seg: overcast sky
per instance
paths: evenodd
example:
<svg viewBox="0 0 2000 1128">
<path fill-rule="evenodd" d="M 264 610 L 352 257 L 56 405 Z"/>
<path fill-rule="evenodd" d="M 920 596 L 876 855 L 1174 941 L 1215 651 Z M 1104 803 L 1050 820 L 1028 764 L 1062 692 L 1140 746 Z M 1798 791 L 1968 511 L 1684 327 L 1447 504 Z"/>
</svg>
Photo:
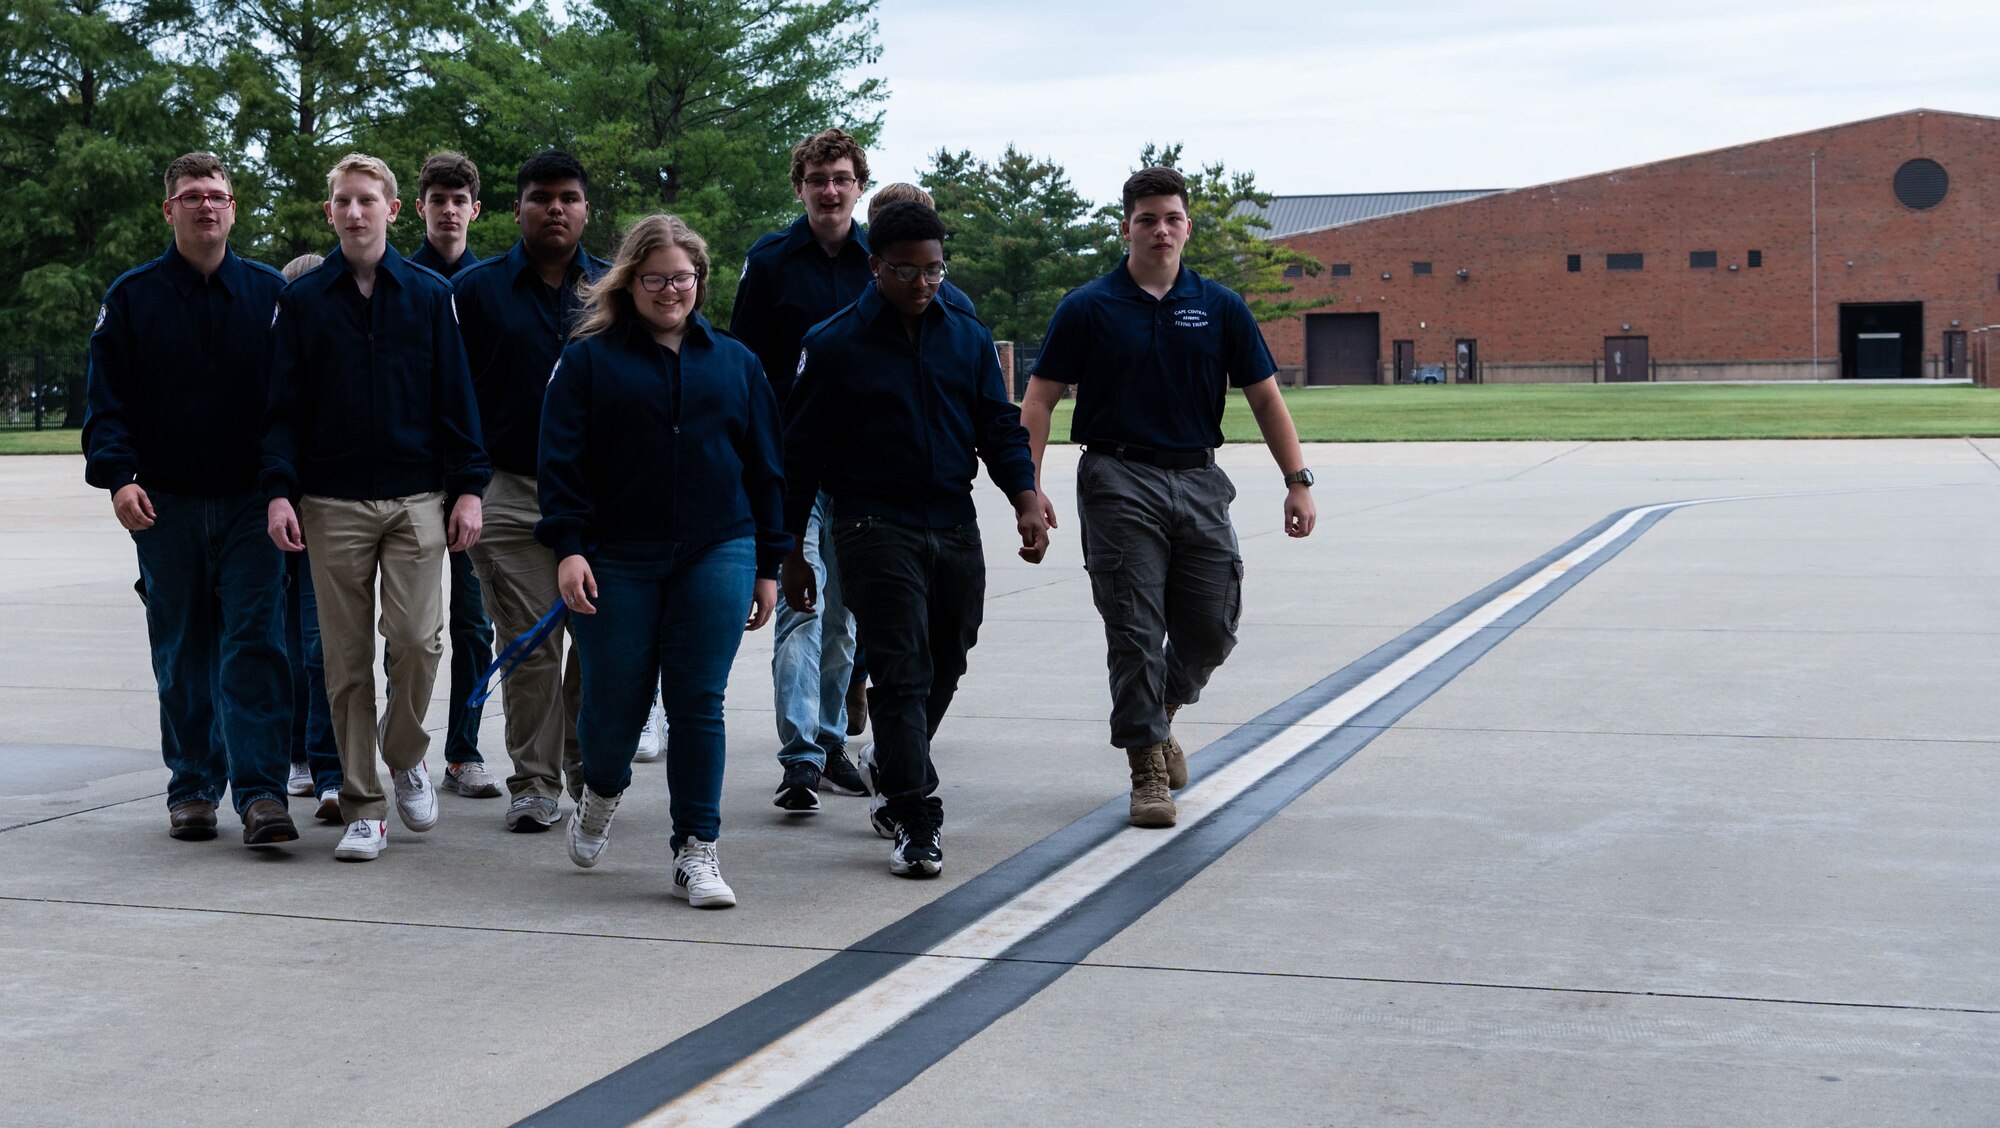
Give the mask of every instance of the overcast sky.
<svg viewBox="0 0 2000 1128">
<path fill-rule="evenodd" d="M 883 138 L 871 154 L 875 181 L 913 179 L 940 145 L 993 157 L 1009 142 L 1063 164 L 1084 196 L 1110 201 L 1146 140 L 1185 142 L 1185 157 L 1254 170 L 1265 191 L 1295 194 L 1526 186 L 1919 107 L 2000 116 L 2000 0 L 1913 0 L 1903 3 L 1779 0 L 1689 0 L 1643 5 L 1555 0 L 1452 2 L 1352 0 L 1011 0 L 881 0 L 881 74 L 891 87 Z"/>
</svg>

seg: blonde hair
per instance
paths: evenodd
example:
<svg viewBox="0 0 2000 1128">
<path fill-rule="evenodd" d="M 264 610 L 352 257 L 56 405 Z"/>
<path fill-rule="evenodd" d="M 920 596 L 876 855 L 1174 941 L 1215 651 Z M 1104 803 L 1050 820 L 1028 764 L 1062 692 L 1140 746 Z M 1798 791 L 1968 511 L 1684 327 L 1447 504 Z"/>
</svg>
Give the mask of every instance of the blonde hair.
<svg viewBox="0 0 2000 1128">
<path fill-rule="evenodd" d="M 324 261 L 323 256 L 315 253 L 306 253 L 295 258 L 289 262 L 282 268 L 281 272 L 287 281 L 294 281 L 304 274 L 320 266 Z"/>
<path fill-rule="evenodd" d="M 352 173 L 359 173 L 376 178 L 384 184 L 386 197 L 391 200 L 398 198 L 398 184 L 395 174 L 385 162 L 378 158 L 358 153 L 350 153 L 343 157 L 332 167 L 327 176 L 328 200 L 332 199 L 336 182 L 341 176 Z"/>
<path fill-rule="evenodd" d="M 932 195 L 918 185 L 905 182 L 893 182 L 877 190 L 869 202 L 866 222 L 872 225 L 881 210 L 894 203 L 911 202 L 935 209 L 935 202 Z"/>
<path fill-rule="evenodd" d="M 580 285 L 577 293 L 584 306 L 572 341 L 603 333 L 626 318 L 636 315 L 629 287 L 644 259 L 667 247 L 679 247 L 688 254 L 697 277 L 692 312 L 698 312 L 705 303 L 708 291 L 709 259 L 706 241 L 677 216 L 657 212 L 638 221 L 624 234 L 610 267 L 597 281 Z"/>
</svg>

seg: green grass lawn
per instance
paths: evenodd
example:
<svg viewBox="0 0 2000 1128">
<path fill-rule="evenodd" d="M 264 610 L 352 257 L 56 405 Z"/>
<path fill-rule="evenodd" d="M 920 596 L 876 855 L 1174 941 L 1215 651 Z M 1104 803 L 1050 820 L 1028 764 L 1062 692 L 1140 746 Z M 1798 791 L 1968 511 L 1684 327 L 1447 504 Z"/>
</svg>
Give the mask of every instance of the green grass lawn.
<svg viewBox="0 0 2000 1128">
<path fill-rule="evenodd" d="M 1819 385 L 1448 385 L 1289 389 L 1284 395 L 1304 441 L 1567 440 L 1945 437 L 2000 436 L 2000 391 L 1962 386 Z M 1242 396 L 1231 393 L 1223 423 L 1228 441 L 1258 441 L 1258 430 Z M 1054 435 L 1067 437 L 1070 401 L 1059 407 Z"/>
<path fill-rule="evenodd" d="M 0 455 L 21 454 L 80 454 L 80 432 L 75 430 L 49 429 L 37 432 L 30 429 L 0 428 Z"/>
<path fill-rule="evenodd" d="M 1953 385 L 1896 386 L 1823 384 L 1643 385 L 1456 385 L 1291 389 L 1284 394 L 1304 441 L 1576 440 L 1939 437 L 2000 436 L 2000 391 Z M 0 454 L 78 453 L 78 432 L 68 430 L 0 430 Z M 1258 441 L 1257 428 L 1241 395 L 1231 394 L 1223 424 L 1228 441 Z M 1059 404 L 1054 435 L 1066 439 L 1071 401 Z"/>
</svg>

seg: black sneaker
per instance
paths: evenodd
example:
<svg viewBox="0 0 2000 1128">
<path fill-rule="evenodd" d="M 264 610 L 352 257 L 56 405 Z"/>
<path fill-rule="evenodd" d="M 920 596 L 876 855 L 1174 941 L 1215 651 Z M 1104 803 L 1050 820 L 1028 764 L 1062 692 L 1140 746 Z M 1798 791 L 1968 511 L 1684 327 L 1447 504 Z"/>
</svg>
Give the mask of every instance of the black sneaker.
<svg viewBox="0 0 2000 1128">
<path fill-rule="evenodd" d="M 811 764 L 801 761 L 786 765 L 783 778 L 774 795 L 774 805 L 791 813 L 802 814 L 816 813 L 820 808 L 816 787 L 820 781 L 820 773 Z"/>
<path fill-rule="evenodd" d="M 889 868 L 893 875 L 915 878 L 926 878 L 938 875 L 942 868 L 941 830 L 927 818 L 896 822 L 896 838 L 890 854 Z"/>
<path fill-rule="evenodd" d="M 824 789 L 840 795 L 861 796 L 869 794 L 869 790 L 856 766 L 843 749 L 828 755 L 821 776 L 821 783 Z"/>
</svg>

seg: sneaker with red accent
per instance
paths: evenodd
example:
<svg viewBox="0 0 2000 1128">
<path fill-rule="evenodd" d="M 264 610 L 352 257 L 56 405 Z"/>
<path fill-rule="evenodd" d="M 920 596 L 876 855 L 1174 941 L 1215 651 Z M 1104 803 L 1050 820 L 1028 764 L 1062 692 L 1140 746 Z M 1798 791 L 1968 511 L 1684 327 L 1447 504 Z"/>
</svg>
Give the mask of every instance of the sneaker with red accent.
<svg viewBox="0 0 2000 1128">
<path fill-rule="evenodd" d="M 351 822 L 335 850 L 336 859 L 346 861 L 367 861 L 375 859 L 386 847 L 386 820 L 361 819 Z"/>
</svg>

